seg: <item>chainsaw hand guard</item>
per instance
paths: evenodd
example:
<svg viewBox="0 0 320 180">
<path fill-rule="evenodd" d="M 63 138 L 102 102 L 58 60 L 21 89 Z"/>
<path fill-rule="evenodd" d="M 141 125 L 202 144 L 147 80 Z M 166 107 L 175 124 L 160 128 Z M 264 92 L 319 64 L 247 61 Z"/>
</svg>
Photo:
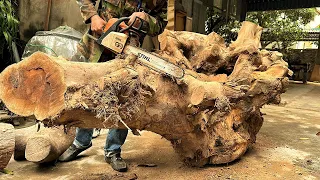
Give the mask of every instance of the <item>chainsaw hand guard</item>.
<svg viewBox="0 0 320 180">
<path fill-rule="evenodd" d="M 136 38 L 138 37 L 140 43 L 142 43 L 147 33 L 147 31 L 143 29 L 143 28 L 148 26 L 148 22 L 139 17 L 135 17 L 134 22 L 129 25 L 127 25 L 127 22 L 131 19 L 128 17 L 124 17 L 117 19 L 118 18 L 114 18 L 110 19 L 104 29 L 104 32 L 100 38 L 99 37 L 100 41 L 98 39 L 98 41 L 101 45 L 101 39 L 104 39 L 109 33 L 114 32 L 118 32 L 123 33 L 129 35 L 129 37 Z M 139 25 L 137 26 L 133 26 L 137 24 Z"/>
<path fill-rule="evenodd" d="M 147 30 L 143 29 L 143 28 L 148 26 L 148 22 L 141 18 L 136 16 L 133 22 L 125 28 L 120 30 L 119 32 L 121 32 L 132 31 L 132 30 L 139 33 L 140 34 L 146 35 L 147 34 Z M 138 25 L 136 28 L 135 24 L 139 24 Z M 129 19 L 130 21 L 130 18 Z"/>
</svg>

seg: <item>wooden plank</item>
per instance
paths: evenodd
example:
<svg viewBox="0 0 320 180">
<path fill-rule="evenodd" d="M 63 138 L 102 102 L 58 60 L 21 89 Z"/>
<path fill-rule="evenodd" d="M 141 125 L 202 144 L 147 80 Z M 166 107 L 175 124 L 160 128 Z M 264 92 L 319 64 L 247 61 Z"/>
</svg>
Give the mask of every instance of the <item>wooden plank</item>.
<svg viewBox="0 0 320 180">
<path fill-rule="evenodd" d="M 174 30 L 175 24 L 175 8 L 174 3 L 175 5 L 175 0 L 168 0 L 168 16 L 167 14 L 168 23 L 166 27 L 166 29 L 170 30 Z"/>
</svg>

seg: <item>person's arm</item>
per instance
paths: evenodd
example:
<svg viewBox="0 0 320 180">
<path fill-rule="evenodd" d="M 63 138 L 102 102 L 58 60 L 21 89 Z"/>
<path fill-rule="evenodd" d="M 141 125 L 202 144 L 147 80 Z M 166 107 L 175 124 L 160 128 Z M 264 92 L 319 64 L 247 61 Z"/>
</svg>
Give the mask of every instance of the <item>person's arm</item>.
<svg viewBox="0 0 320 180">
<path fill-rule="evenodd" d="M 152 12 L 148 15 L 149 17 L 149 21 L 148 19 L 149 24 L 149 28 L 148 35 L 152 36 L 156 36 L 162 33 L 164 30 L 168 22 L 167 19 L 167 0 L 164 0 L 162 4 L 157 7 L 154 13 Z"/>
<path fill-rule="evenodd" d="M 77 0 L 77 2 L 80 8 L 81 14 L 86 24 L 91 23 L 91 30 L 96 33 L 101 34 L 103 28 L 106 23 L 98 14 L 95 8 L 95 6 L 96 0 Z"/>
<path fill-rule="evenodd" d="M 76 0 L 78 5 L 79 5 L 80 9 L 81 15 L 83 18 L 85 23 L 87 24 L 91 23 L 91 17 L 96 16 L 94 15 L 98 15 L 97 10 L 95 8 L 96 0 Z"/>
<path fill-rule="evenodd" d="M 134 13 L 130 16 L 131 18 L 129 22 L 129 24 L 132 23 L 136 16 L 137 16 L 147 21 L 148 23 L 148 33 L 146 33 L 150 36 L 156 36 L 162 33 L 164 30 L 167 24 L 167 1 L 163 1 L 163 3 L 161 4 L 154 10 L 148 14 L 144 12 L 136 12 Z"/>
</svg>

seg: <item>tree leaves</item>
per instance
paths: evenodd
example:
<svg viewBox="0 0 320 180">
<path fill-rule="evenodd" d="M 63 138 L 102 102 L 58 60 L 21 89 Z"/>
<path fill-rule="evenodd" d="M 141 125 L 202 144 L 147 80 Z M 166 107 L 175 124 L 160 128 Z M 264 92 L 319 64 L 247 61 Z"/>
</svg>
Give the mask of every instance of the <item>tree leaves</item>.
<svg viewBox="0 0 320 180">
<path fill-rule="evenodd" d="M 262 44 L 263 48 L 270 44 L 274 42 L 279 45 L 281 49 L 285 49 L 291 46 L 295 42 L 300 39 L 305 35 L 304 29 L 305 25 L 309 23 L 315 17 L 316 13 L 314 9 L 292 9 L 288 10 L 267 11 L 261 12 L 248 12 L 246 20 L 256 23 L 265 28 L 262 37 Z M 232 17 L 230 19 L 226 19 L 220 14 L 212 11 L 214 9 L 207 9 L 206 33 L 209 33 L 213 31 L 219 34 L 225 38 L 228 43 L 235 38 L 234 32 L 236 32 L 241 24 Z"/>
<path fill-rule="evenodd" d="M 304 28 L 314 17 L 316 14 L 314 9 L 291 9 L 289 10 L 257 12 L 252 12 L 248 13 L 246 20 L 254 22 L 265 28 L 264 32 L 262 35 L 262 41 L 263 39 L 262 46 L 264 47 L 273 42 L 276 42 L 276 44 L 280 45 L 279 49 L 286 49 L 291 46 L 305 35 Z"/>
<path fill-rule="evenodd" d="M 214 11 L 213 8 L 208 8 L 207 11 L 207 19 L 205 23 L 205 30 L 207 34 L 212 33 L 210 32 L 215 32 L 222 36 L 225 40 L 225 42 L 230 43 L 230 42 L 235 40 L 237 36 L 237 33 L 236 33 L 240 28 L 240 22 L 235 19 L 234 17 L 230 17 L 230 19 L 227 19 L 224 17 L 219 13 Z"/>
<path fill-rule="evenodd" d="M 0 55 L 2 54 L 3 50 L 4 47 L 8 47 L 10 50 L 11 46 L 11 42 L 15 40 L 19 29 L 18 28 L 19 23 L 18 19 L 16 19 L 15 15 L 15 11 L 13 5 L 12 7 L 12 3 L 16 3 L 11 0 L 1 0 L 0 3 L 0 29 L 2 33 L 0 33 Z"/>
</svg>

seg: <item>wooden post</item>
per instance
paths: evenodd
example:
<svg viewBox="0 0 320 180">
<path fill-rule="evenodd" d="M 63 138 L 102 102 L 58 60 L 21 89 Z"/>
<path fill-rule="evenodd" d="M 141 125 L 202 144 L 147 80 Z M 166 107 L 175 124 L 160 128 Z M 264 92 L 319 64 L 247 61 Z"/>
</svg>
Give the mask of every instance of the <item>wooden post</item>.
<svg viewBox="0 0 320 180">
<path fill-rule="evenodd" d="M 51 12 L 52 0 L 48 0 L 47 7 L 46 19 L 45 20 L 44 30 L 47 31 L 49 30 L 49 24 Z"/>
<path fill-rule="evenodd" d="M 171 30 L 175 30 L 175 0 L 168 0 L 168 13 L 167 15 L 168 23 L 166 27 L 166 29 Z"/>
<path fill-rule="evenodd" d="M 313 69 L 312 74 L 310 80 L 311 81 L 320 81 L 320 33 L 319 35 L 318 46 L 317 57 L 316 55 L 315 65 Z"/>
</svg>

